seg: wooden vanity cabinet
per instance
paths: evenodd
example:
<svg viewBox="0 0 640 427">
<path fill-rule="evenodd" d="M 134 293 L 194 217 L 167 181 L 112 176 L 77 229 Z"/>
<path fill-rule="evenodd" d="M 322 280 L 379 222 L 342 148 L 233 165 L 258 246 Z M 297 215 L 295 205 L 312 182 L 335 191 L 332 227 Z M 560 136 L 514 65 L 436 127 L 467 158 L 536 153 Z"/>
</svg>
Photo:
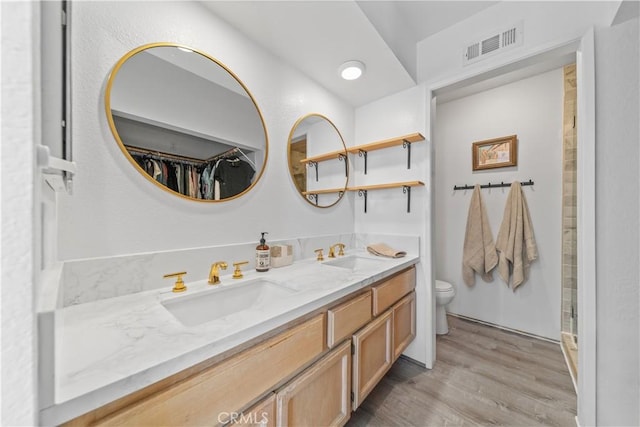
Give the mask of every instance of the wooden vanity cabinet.
<svg viewBox="0 0 640 427">
<path fill-rule="evenodd" d="M 167 426 L 214 425 L 229 422 L 229 414 L 239 410 L 272 390 L 276 384 L 291 376 L 311 362 L 325 350 L 325 315 L 321 314 L 313 318 L 265 341 L 237 355 L 165 389 L 160 390 L 92 424 L 102 426 L 122 426 L 160 425 Z"/>
<path fill-rule="evenodd" d="M 415 285 L 415 267 L 410 267 L 357 293 L 336 305 L 320 309 L 310 318 L 213 365 L 201 368 L 193 367 L 68 422 L 66 426 L 123 426 L 149 426 L 153 425 L 174 426 L 207 425 L 259 426 L 263 427 L 316 425 L 341 426 L 347 422 L 352 411 L 358 407 L 415 337 L 416 308 Z"/>
<path fill-rule="evenodd" d="M 350 396 L 351 388 L 351 350 L 350 341 L 345 341 L 301 374 L 277 393 L 277 427 L 292 426 L 342 426 L 349 420 L 351 412 Z"/>
</svg>

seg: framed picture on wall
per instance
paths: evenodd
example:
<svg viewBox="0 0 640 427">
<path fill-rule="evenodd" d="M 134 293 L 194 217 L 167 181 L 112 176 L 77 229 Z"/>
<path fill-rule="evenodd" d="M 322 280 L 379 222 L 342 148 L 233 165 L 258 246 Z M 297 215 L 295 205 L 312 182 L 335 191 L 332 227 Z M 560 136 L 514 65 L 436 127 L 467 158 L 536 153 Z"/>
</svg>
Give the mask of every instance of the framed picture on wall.
<svg viewBox="0 0 640 427">
<path fill-rule="evenodd" d="M 510 135 L 510 136 L 475 142 L 472 145 L 472 171 L 496 168 L 515 166 L 517 165 L 517 135 Z"/>
</svg>

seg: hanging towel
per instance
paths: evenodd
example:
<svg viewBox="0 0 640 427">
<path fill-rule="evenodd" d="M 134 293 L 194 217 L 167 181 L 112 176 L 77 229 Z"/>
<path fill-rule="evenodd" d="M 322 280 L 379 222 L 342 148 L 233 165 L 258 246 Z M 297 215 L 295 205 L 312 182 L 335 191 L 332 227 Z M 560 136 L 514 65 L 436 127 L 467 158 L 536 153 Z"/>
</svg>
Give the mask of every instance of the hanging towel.
<svg viewBox="0 0 640 427">
<path fill-rule="evenodd" d="M 480 274 L 485 281 L 490 282 L 494 280 L 491 271 L 498 263 L 498 257 L 493 239 L 484 204 L 481 197 L 480 185 L 476 184 L 473 191 L 470 204 L 467 221 L 463 252 L 462 272 L 465 283 L 470 286 L 475 285 L 475 273 Z"/>
<path fill-rule="evenodd" d="M 509 286 L 510 272 L 512 276 L 512 286 L 514 290 L 527 280 L 530 263 L 538 257 L 536 242 L 534 237 L 527 203 L 519 182 L 513 181 L 506 203 L 502 223 L 497 238 L 496 247 L 499 252 L 498 272 L 503 281 Z"/>
</svg>

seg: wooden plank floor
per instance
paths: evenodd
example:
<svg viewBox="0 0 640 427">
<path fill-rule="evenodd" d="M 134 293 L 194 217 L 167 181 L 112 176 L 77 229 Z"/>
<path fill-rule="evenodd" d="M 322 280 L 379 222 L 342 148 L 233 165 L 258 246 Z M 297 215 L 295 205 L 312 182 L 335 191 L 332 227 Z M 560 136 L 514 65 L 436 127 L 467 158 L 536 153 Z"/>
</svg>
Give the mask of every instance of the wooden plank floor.
<svg viewBox="0 0 640 427">
<path fill-rule="evenodd" d="M 538 425 L 561 426 L 575 426 L 576 396 L 559 344 L 552 343 L 449 316 L 449 335 L 437 336 L 437 360 L 432 370 L 427 370 L 405 359 L 399 359 L 353 415 L 347 426 L 455 426 L 478 425 L 530 426 Z"/>
</svg>

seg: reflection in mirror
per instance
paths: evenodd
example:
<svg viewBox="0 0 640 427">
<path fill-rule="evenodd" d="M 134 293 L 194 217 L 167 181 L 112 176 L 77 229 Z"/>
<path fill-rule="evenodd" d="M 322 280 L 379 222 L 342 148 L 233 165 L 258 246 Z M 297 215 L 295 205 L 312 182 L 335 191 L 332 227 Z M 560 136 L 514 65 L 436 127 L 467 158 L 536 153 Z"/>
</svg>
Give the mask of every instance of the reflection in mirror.
<svg viewBox="0 0 640 427">
<path fill-rule="evenodd" d="M 109 78 L 105 95 L 106 114 L 113 134 L 120 147 L 134 167 L 153 183 L 179 196 L 198 201 L 217 201 L 233 199 L 249 191 L 259 179 L 264 169 L 268 152 L 267 132 L 262 116 L 252 96 L 242 82 L 221 63 L 204 53 L 172 43 L 155 43 L 137 48 L 126 54 L 115 66 Z"/>
<path fill-rule="evenodd" d="M 292 179 L 299 193 L 304 197 L 306 201 L 318 207 L 329 207 L 334 205 L 343 197 L 348 181 L 348 163 L 346 147 L 343 139 L 337 128 L 329 119 L 322 115 L 314 113 L 300 118 L 294 125 L 289 135 L 288 152 L 289 167 Z"/>
</svg>

